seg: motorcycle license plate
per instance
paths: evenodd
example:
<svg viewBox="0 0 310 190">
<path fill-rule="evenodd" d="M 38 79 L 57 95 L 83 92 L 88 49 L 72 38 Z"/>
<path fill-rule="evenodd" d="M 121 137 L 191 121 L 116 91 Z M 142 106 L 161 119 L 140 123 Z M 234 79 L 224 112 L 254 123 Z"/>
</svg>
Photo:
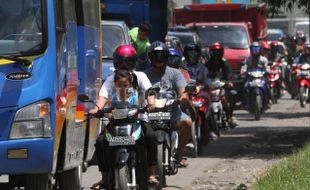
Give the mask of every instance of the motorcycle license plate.
<svg viewBox="0 0 310 190">
<path fill-rule="evenodd" d="M 123 136 L 118 136 L 116 137 L 112 137 L 109 142 L 109 145 L 112 146 L 124 146 L 135 145 L 135 141 L 134 137 L 130 136 L 126 136 L 122 137 Z"/>
<path fill-rule="evenodd" d="M 153 113 L 149 113 L 148 116 L 149 120 L 170 120 L 171 116 L 170 118 L 170 112 L 155 112 Z"/>
</svg>

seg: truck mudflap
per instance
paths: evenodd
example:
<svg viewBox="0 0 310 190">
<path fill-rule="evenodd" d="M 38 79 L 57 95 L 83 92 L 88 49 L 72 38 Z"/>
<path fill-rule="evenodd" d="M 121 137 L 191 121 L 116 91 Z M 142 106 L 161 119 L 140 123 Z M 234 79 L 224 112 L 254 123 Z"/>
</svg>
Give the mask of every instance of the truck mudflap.
<svg viewBox="0 0 310 190">
<path fill-rule="evenodd" d="M 54 139 L 50 138 L 41 138 L 39 139 L 26 139 L 16 140 L 0 141 L 0 174 L 21 174 L 42 173 L 51 173 L 53 165 Z"/>
</svg>

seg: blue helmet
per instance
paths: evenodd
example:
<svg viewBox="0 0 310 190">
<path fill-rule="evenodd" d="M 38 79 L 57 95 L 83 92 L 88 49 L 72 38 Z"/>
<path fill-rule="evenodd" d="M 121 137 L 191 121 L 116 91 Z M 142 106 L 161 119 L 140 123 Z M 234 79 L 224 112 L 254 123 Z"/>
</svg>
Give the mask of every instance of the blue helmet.
<svg viewBox="0 0 310 190">
<path fill-rule="evenodd" d="M 176 49 L 174 48 L 169 48 L 169 56 L 175 56 L 182 57 L 181 53 L 179 53 L 181 52 Z"/>
</svg>

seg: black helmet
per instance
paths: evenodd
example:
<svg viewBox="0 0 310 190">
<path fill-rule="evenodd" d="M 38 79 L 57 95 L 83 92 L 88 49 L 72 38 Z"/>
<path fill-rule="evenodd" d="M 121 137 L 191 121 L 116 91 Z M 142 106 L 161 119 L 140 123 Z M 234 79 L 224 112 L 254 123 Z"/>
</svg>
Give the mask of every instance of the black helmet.
<svg viewBox="0 0 310 190">
<path fill-rule="evenodd" d="M 193 59 L 196 61 L 194 62 L 198 62 L 199 58 L 201 55 L 201 49 L 199 45 L 195 44 L 189 44 L 184 47 L 184 55 L 187 62 L 190 63 L 190 60 Z"/>
<path fill-rule="evenodd" d="M 149 60 L 150 58 L 151 64 L 158 63 L 162 63 L 166 64 L 168 61 L 169 53 L 168 48 L 164 43 L 159 41 L 154 41 L 149 48 L 148 55 Z"/>
</svg>

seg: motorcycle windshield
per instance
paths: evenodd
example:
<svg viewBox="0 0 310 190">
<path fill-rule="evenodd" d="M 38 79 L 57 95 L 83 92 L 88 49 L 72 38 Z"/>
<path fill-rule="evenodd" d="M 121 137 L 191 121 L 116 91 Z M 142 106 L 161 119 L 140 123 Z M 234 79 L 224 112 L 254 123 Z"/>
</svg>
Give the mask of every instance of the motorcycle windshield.
<svg viewBox="0 0 310 190">
<path fill-rule="evenodd" d="M 46 46 L 46 34 L 43 22 L 44 12 L 42 11 L 46 9 L 43 8 L 42 0 L 1 0 L 0 7 L 0 17 L 2 18 L 0 21 L 1 28 L 0 29 L 0 55 L 31 55 L 38 54 L 41 52 L 43 52 Z"/>
</svg>

